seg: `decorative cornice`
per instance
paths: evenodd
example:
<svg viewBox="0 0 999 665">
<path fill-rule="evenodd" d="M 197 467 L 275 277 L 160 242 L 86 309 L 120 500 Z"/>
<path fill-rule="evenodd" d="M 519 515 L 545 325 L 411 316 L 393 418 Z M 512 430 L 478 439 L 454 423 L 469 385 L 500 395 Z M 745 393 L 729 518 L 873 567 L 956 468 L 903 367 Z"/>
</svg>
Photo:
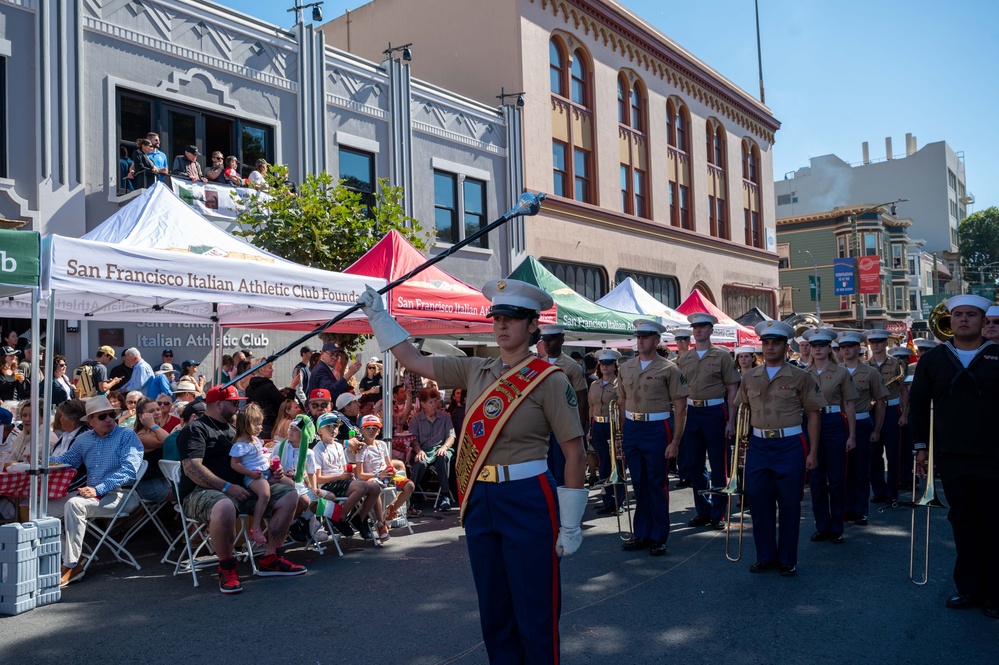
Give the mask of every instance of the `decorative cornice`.
<svg viewBox="0 0 999 665">
<path fill-rule="evenodd" d="M 343 108 L 376 118 L 384 120 L 388 118 L 388 113 L 384 110 L 375 106 L 367 105 L 358 102 L 338 95 L 327 93 L 326 98 L 327 104 Z"/>
<path fill-rule="evenodd" d="M 506 149 L 497 145 L 474 139 L 470 137 L 424 123 L 413 120 L 413 129 L 419 131 L 473 147 L 483 151 L 488 152 L 505 157 L 507 153 Z"/>
<path fill-rule="evenodd" d="M 540 2 L 541 8 L 550 12 L 586 35 L 617 52 L 653 76 L 670 83 L 679 90 L 772 144 L 780 122 L 725 89 L 727 81 L 718 81 L 709 73 L 700 69 L 695 62 L 689 61 L 664 43 L 662 37 L 629 20 L 627 16 L 613 11 L 612 7 L 585 0 L 530 0 L 532 4 Z"/>
<path fill-rule="evenodd" d="M 603 208 L 554 195 L 549 194 L 541 212 L 552 212 L 560 217 L 579 222 L 625 232 L 677 245 L 755 261 L 776 266 L 779 258 L 776 253 L 730 241 L 701 234 L 677 227 L 666 225 L 645 219 L 614 212 Z"/>
</svg>

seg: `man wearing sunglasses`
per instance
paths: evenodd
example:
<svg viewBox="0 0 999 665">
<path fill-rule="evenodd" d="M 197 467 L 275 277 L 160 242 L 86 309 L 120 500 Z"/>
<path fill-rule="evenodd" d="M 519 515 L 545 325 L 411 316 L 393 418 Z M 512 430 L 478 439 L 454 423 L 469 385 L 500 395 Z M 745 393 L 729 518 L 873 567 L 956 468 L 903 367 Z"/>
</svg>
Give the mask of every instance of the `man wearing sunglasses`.
<svg viewBox="0 0 999 665">
<path fill-rule="evenodd" d="M 982 337 L 995 343 L 999 343 L 999 305 L 992 305 L 987 311 L 983 323 Z"/>
<path fill-rule="evenodd" d="M 308 389 L 310 394 L 317 389 L 324 389 L 330 392 L 331 396 L 334 400 L 340 395 L 350 390 L 349 379 L 357 373 L 362 365 L 358 359 L 350 363 L 346 353 L 334 342 L 327 342 L 323 345 L 320 359 L 311 372 Z"/>
<path fill-rule="evenodd" d="M 100 395 L 87 400 L 86 421 L 91 429 L 77 437 L 73 445 L 65 454 L 51 458 L 51 464 L 65 464 L 74 468 L 87 467 L 87 485 L 77 489 L 77 496 L 50 500 L 49 511 L 53 516 L 62 516 L 64 520 L 62 551 L 63 561 L 61 586 L 81 579 L 83 572 L 81 561 L 87 518 L 115 515 L 127 492 L 125 486 L 135 482 L 138 470 L 143 458 L 143 446 L 133 429 L 118 426 L 116 411 L 105 395 Z M 128 512 L 137 506 L 138 499 L 135 495 L 123 509 Z"/>
</svg>

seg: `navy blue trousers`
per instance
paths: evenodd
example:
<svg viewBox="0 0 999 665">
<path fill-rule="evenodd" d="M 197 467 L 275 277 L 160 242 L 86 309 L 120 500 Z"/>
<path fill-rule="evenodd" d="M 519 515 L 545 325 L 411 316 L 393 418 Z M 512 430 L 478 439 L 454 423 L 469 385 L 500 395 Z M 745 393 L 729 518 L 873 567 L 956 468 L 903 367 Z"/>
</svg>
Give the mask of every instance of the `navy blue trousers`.
<svg viewBox="0 0 999 665">
<path fill-rule="evenodd" d="M 880 441 L 876 444 L 871 446 L 870 469 L 871 488 L 875 496 L 885 496 L 891 499 L 897 499 L 899 483 L 901 472 L 901 430 L 898 424 L 900 415 L 898 406 L 887 406 L 882 427 Z M 887 460 L 887 475 L 885 462 Z"/>
<path fill-rule="evenodd" d="M 548 467 L 555 481 L 556 486 L 564 486 L 564 469 L 566 460 L 564 454 L 553 433 L 549 433 L 549 446 L 547 460 Z"/>
<path fill-rule="evenodd" d="M 847 471 L 846 486 L 847 490 L 846 507 L 847 512 L 863 515 L 867 515 L 869 506 L 870 468 L 870 450 L 871 446 L 870 437 L 873 431 L 874 422 L 873 410 L 868 418 L 856 420 L 856 447 L 847 453 Z"/>
<path fill-rule="evenodd" d="M 561 599 L 559 560 L 555 548 L 559 527 L 555 485 L 550 473 L 505 483 L 477 483 L 466 500 L 465 529 L 470 562 L 477 593 L 483 638 L 491 664 L 550 664 L 559 662 L 559 622 Z"/>
<path fill-rule="evenodd" d="M 623 426 L 623 448 L 634 490 L 636 503 L 633 520 L 633 534 L 635 538 L 648 538 L 656 542 L 665 543 L 669 537 L 670 525 L 667 469 L 665 450 L 672 436 L 671 420 L 644 422 L 638 422 L 626 419 Z"/>
<path fill-rule="evenodd" d="M 820 415 L 820 437 L 817 454 L 818 464 L 817 468 L 808 474 L 811 493 L 814 520 L 817 531 L 828 531 L 838 534 L 842 534 L 846 507 L 846 481 L 847 465 L 846 442 L 848 430 L 845 416 L 841 412 Z"/>
<path fill-rule="evenodd" d="M 753 535 L 758 561 L 779 563 L 792 566 L 796 565 L 806 458 L 808 449 L 807 438 L 803 434 L 777 439 L 764 439 L 754 435 L 750 436 L 745 467 L 745 481 L 746 497 L 752 518 Z"/>
<path fill-rule="evenodd" d="M 598 456 L 599 462 L 599 478 L 601 482 L 605 481 L 610 477 L 611 469 L 610 430 L 610 423 L 593 422 L 591 426 L 591 442 Z M 607 486 L 602 490 L 601 501 L 603 506 L 613 506 L 615 488 L 617 493 L 619 505 L 623 504 L 626 486 L 622 483 L 613 487 Z M 618 475 L 623 475 L 622 470 L 618 469 Z"/>
<path fill-rule="evenodd" d="M 730 457 L 728 443 L 725 437 L 725 428 L 727 420 L 727 409 L 725 405 L 698 407 L 688 406 L 686 422 L 681 444 L 681 453 L 686 455 L 694 497 L 694 503 L 697 515 L 707 515 L 713 520 L 725 519 L 728 497 L 725 495 L 705 495 L 700 492 L 713 487 L 724 487 L 727 483 Z M 710 465 L 710 476 L 705 464 L 706 457 Z"/>
</svg>

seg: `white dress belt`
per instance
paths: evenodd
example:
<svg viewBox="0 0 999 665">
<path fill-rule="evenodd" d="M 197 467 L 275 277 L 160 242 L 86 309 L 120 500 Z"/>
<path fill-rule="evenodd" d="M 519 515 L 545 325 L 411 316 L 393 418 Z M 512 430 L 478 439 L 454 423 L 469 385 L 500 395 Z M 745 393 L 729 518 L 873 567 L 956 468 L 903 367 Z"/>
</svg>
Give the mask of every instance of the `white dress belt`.
<svg viewBox="0 0 999 665">
<path fill-rule="evenodd" d="M 485 482 L 493 482 L 500 483 L 521 480 L 537 476 L 546 472 L 548 468 L 547 460 L 535 460 L 526 462 L 508 465 L 484 465 L 480 471 L 477 480 Z"/>
<path fill-rule="evenodd" d="M 891 399 L 887 400 L 887 405 L 890 406 L 896 406 L 900 405 L 900 398 L 893 398 L 895 399 Z"/>
<path fill-rule="evenodd" d="M 841 413 L 841 407 L 838 405 L 833 405 L 831 406 L 827 406 L 822 408 L 820 412 L 824 414 L 837 413 Z"/>
<path fill-rule="evenodd" d="M 632 412 L 626 410 L 625 413 L 626 418 L 630 420 L 639 422 L 644 421 L 661 421 L 669 419 L 671 417 L 672 413 L 668 411 L 667 412 L 647 413 Z"/>
<path fill-rule="evenodd" d="M 795 426 L 781 429 L 765 429 L 753 428 L 753 434 L 758 437 L 766 439 L 781 438 L 802 434 L 803 431 L 801 426 Z"/>
<path fill-rule="evenodd" d="M 858 420 L 862 420 L 869 419 L 870 417 L 870 412 L 857 412 L 855 415 L 855 419 Z"/>
<path fill-rule="evenodd" d="M 712 399 L 704 400 L 695 400 L 688 397 L 687 402 L 688 406 L 703 407 L 708 407 L 720 405 L 724 404 L 727 401 L 723 398 Z"/>
</svg>

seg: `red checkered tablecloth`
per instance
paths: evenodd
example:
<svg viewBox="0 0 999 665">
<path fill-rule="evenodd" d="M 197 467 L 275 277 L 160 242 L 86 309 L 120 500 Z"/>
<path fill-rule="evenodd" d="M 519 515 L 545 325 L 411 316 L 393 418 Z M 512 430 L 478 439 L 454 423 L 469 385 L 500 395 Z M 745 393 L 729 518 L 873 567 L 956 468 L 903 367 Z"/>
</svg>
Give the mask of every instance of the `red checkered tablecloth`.
<svg viewBox="0 0 999 665">
<path fill-rule="evenodd" d="M 29 474 L 21 472 L 22 473 L 0 473 L 0 496 L 28 497 L 30 493 Z M 49 484 L 48 499 L 61 498 L 67 495 L 70 483 L 76 474 L 76 468 L 64 467 L 66 468 L 49 469 Z"/>
</svg>

